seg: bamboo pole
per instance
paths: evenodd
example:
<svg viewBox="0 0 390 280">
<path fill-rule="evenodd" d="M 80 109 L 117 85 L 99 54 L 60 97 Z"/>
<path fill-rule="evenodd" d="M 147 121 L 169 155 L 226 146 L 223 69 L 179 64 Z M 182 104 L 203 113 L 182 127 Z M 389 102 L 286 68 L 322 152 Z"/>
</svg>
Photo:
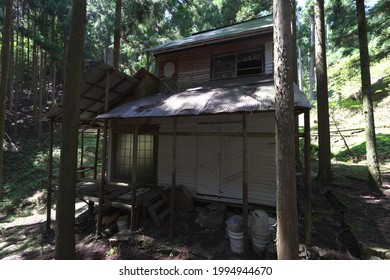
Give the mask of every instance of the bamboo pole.
<svg viewBox="0 0 390 280">
<path fill-rule="evenodd" d="M 308 109 L 304 114 L 304 128 L 305 134 L 304 143 L 305 165 L 305 242 L 306 246 L 309 246 L 311 242 L 311 229 L 312 225 L 311 192 L 311 155 L 310 132 L 310 112 Z"/>
<path fill-rule="evenodd" d="M 136 210 L 137 212 L 136 205 L 136 196 L 137 180 L 138 150 L 138 123 L 136 118 L 135 120 L 135 124 L 133 138 L 133 148 L 132 169 L 132 199 L 131 220 L 131 231 L 134 231 L 136 223 Z"/>
<path fill-rule="evenodd" d="M 245 256 L 248 256 L 249 252 L 248 233 L 248 165 L 247 134 L 247 113 L 245 112 L 244 111 L 242 120 L 243 122 L 243 130 L 242 134 L 243 140 L 243 238 L 244 252 Z"/>
<path fill-rule="evenodd" d="M 46 227 L 46 231 L 49 231 L 51 228 L 51 217 L 52 197 L 52 175 L 53 167 L 52 169 L 53 159 L 53 139 L 54 121 L 52 118 L 50 121 L 50 129 L 49 150 L 48 167 L 48 171 L 47 192 L 47 212 Z"/>
<path fill-rule="evenodd" d="M 106 173 L 107 151 L 107 146 L 108 124 L 108 120 L 104 118 L 103 137 L 103 142 L 102 161 L 101 174 L 99 190 L 99 205 L 98 209 L 97 230 L 97 235 L 100 236 L 102 231 L 102 224 L 104 200 L 104 193 L 106 181 Z M 109 103 L 110 81 L 109 76 L 110 76 L 110 72 L 111 71 L 107 70 L 105 94 L 105 112 L 107 112 L 108 111 Z"/>
<path fill-rule="evenodd" d="M 174 232 L 175 209 L 175 202 L 176 182 L 176 158 L 177 138 L 176 134 L 177 132 L 177 117 L 173 117 L 173 127 L 172 148 L 172 180 L 171 193 L 170 214 L 169 240 L 171 241 L 173 240 Z"/>
</svg>

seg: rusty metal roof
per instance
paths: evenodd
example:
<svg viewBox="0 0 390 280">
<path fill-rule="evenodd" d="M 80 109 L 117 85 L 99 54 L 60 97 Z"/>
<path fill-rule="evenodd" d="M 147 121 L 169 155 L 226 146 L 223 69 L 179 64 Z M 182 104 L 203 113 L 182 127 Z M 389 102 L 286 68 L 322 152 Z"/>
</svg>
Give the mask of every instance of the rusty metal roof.
<svg viewBox="0 0 390 280">
<path fill-rule="evenodd" d="M 151 117 L 167 117 L 185 115 L 215 114 L 222 113 L 247 112 L 272 111 L 275 109 L 275 90 L 273 80 L 260 83 L 252 83 L 237 85 L 228 85 L 224 87 L 200 87 L 188 89 L 179 92 L 149 96 L 132 100 L 104 114 L 97 116 L 98 119 L 128 118 Z M 294 83 L 294 104 L 295 108 L 312 108 L 312 106 L 303 93 Z"/>
<path fill-rule="evenodd" d="M 133 96 L 133 90 L 139 82 L 139 80 L 123 73 L 104 63 L 100 63 L 89 72 L 82 81 L 80 88 L 80 123 L 88 123 L 95 120 L 96 116 L 104 112 L 105 106 L 105 101 L 106 83 L 108 77 L 109 83 L 109 108 L 116 106 L 121 102 L 125 101 Z M 58 105 L 50 109 L 48 113 L 41 119 L 44 121 L 53 120 L 61 123 L 63 115 L 63 100 Z"/>
<path fill-rule="evenodd" d="M 190 47 L 198 46 L 203 44 L 207 44 L 214 43 L 218 41 L 232 39 L 236 39 L 241 38 L 247 36 L 253 36 L 255 32 L 260 33 L 265 31 L 268 32 L 273 30 L 273 15 L 269 15 L 263 17 L 218 28 L 201 32 L 188 37 L 183 38 L 170 42 L 157 46 L 148 50 L 149 51 L 156 54 Z"/>
</svg>

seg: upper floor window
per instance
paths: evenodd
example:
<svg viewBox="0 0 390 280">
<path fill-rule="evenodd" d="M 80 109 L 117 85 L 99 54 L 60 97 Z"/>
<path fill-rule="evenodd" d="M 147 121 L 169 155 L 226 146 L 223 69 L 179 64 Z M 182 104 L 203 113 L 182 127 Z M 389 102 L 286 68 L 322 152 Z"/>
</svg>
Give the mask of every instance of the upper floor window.
<svg viewBox="0 0 390 280">
<path fill-rule="evenodd" d="M 218 55 L 213 57 L 213 67 L 212 78 L 216 79 L 221 78 L 228 78 L 240 76 L 256 74 L 260 74 L 264 73 L 264 53 L 263 49 L 256 49 L 258 50 L 244 51 L 222 55 Z"/>
</svg>

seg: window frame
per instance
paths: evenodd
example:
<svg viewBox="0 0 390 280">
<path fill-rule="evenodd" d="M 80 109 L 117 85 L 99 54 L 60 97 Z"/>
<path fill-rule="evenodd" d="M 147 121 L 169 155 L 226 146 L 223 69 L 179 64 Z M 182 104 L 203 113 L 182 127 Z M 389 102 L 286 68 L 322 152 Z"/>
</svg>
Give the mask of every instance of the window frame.
<svg viewBox="0 0 390 280">
<path fill-rule="evenodd" d="M 117 135 L 123 135 L 127 134 L 134 135 L 134 127 L 125 129 L 121 128 L 113 128 L 111 133 L 112 137 L 111 144 L 111 149 L 110 178 L 112 182 L 116 182 L 131 183 L 132 179 L 132 153 L 133 141 L 130 141 L 130 148 L 129 146 L 131 156 L 126 163 L 128 165 L 130 173 L 126 173 L 121 177 L 116 170 L 116 165 L 121 163 L 118 163 L 118 152 L 116 147 Z M 142 182 L 138 181 L 138 186 L 156 186 L 158 182 L 158 174 L 157 170 L 158 166 L 158 127 L 154 126 L 145 126 L 139 127 L 138 138 L 138 159 L 139 161 L 140 150 L 141 146 L 139 141 L 141 136 L 151 136 L 153 140 L 152 146 L 153 162 L 153 174 L 149 174 L 153 178 L 152 182 Z"/>
<path fill-rule="evenodd" d="M 259 75 L 265 75 L 265 49 L 263 45 L 260 48 L 240 50 L 233 52 L 221 53 L 213 55 L 211 59 L 212 70 L 211 73 L 211 79 L 216 80 L 234 78 L 250 76 Z M 223 73 L 223 71 L 216 72 L 216 59 L 224 57 L 234 57 L 234 69 L 231 70 L 234 75 L 229 75 L 229 74 L 224 77 L 216 77 L 216 73 Z M 252 52 L 260 52 L 260 58 L 251 60 L 252 61 L 261 60 L 261 66 L 245 68 L 239 68 L 237 65 L 245 60 L 239 61 L 239 56 L 246 53 L 250 53 Z M 239 71 L 246 71 L 257 68 L 261 69 L 260 72 L 245 74 L 238 74 Z M 229 71 L 224 71 L 227 72 Z"/>
</svg>

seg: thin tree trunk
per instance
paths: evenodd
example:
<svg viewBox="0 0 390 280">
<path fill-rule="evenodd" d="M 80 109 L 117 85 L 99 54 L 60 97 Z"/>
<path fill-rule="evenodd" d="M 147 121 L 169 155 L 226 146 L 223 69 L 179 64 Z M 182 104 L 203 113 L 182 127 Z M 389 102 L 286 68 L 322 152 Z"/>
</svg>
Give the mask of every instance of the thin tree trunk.
<svg viewBox="0 0 390 280">
<path fill-rule="evenodd" d="M 115 69 L 119 69 L 120 61 L 120 50 L 121 30 L 121 20 L 122 0 L 116 0 L 115 17 L 115 21 L 114 40 L 113 61 L 113 66 Z"/>
<path fill-rule="evenodd" d="M 8 85 L 9 72 L 10 62 L 11 41 L 12 27 L 12 12 L 13 14 L 12 0 L 5 0 L 5 7 L 4 24 L 2 32 L 1 64 L 2 68 L 1 74 L 0 95 L 0 130 L 0 140 L 4 139 L 5 131 L 6 100 L 7 99 Z M 0 198 L 2 197 L 3 183 L 3 150 L 1 147 L 0 152 Z"/>
<path fill-rule="evenodd" d="M 315 79 L 314 70 L 315 55 L 314 51 L 315 31 L 315 26 L 314 19 L 315 18 L 311 17 L 311 41 L 310 39 L 311 45 L 309 55 L 309 100 L 314 100 L 314 92 L 313 94 L 314 88 Z"/>
<path fill-rule="evenodd" d="M 377 190 L 382 187 L 382 182 L 376 145 L 376 139 L 374 115 L 371 84 L 370 69 L 370 58 L 368 50 L 367 27 L 365 13 L 365 5 L 364 0 L 356 0 L 359 41 L 362 86 L 363 102 L 363 110 L 365 117 L 365 131 L 366 149 L 369 183 L 370 188 Z"/>
<path fill-rule="evenodd" d="M 325 39 L 325 30 L 324 7 L 324 0 L 314 0 L 316 35 L 316 66 L 317 88 L 318 135 L 319 141 L 319 165 L 318 178 L 321 183 L 328 183 L 331 179 L 331 150 L 330 141 L 329 118 L 328 92 L 327 71 Z"/>
<path fill-rule="evenodd" d="M 41 140 L 42 138 L 42 121 L 40 120 L 42 116 L 43 112 L 43 96 L 46 89 L 45 80 L 45 54 L 43 50 L 41 48 L 40 57 L 40 88 L 38 94 L 38 104 L 37 109 L 38 107 L 37 118 L 37 123 L 38 139 Z"/>
<path fill-rule="evenodd" d="M 38 54 L 37 45 L 35 41 L 33 43 L 33 53 L 32 74 L 32 84 L 31 89 L 33 96 L 33 113 L 34 127 L 36 134 L 38 131 L 38 127 L 37 123 L 38 117 L 38 108 L 37 110 L 38 102 Z"/>
<path fill-rule="evenodd" d="M 60 172 L 57 199 L 56 224 L 56 242 L 55 255 L 56 259 L 75 259 L 75 188 L 77 181 L 77 158 L 79 113 L 80 85 L 82 74 L 84 35 L 86 20 L 86 0 L 73 0 L 71 26 L 70 40 L 68 56 L 66 62 L 66 79 L 64 87 L 64 99 L 62 133 Z"/>
<path fill-rule="evenodd" d="M 294 123 L 293 78 L 290 69 L 292 63 L 291 34 L 290 22 L 291 18 L 291 11 L 290 0 L 273 1 L 274 23 L 274 77 L 276 94 L 275 99 L 276 137 L 276 167 L 277 187 L 276 191 L 277 199 L 277 249 L 278 259 L 297 259 L 299 242 L 298 237 L 298 224 L 295 167 Z"/>
</svg>

